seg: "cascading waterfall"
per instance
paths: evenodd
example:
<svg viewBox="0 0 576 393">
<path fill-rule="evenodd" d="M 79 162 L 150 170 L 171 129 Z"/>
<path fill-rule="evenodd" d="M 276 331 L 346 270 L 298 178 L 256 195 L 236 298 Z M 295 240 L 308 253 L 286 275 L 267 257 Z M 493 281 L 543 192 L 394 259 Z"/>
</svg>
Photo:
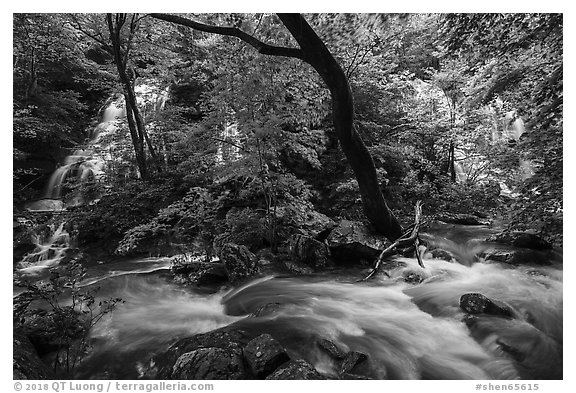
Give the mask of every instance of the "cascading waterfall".
<svg viewBox="0 0 576 393">
<path fill-rule="evenodd" d="M 52 174 L 47 186 L 45 194 L 45 199 L 60 199 L 63 195 L 62 191 L 66 181 L 72 180 L 74 184 L 80 184 L 89 180 L 98 179 L 104 176 L 105 157 L 101 157 L 96 154 L 96 150 L 102 150 L 102 146 L 99 142 L 102 136 L 113 133 L 118 129 L 117 122 L 123 116 L 125 112 L 123 99 L 119 98 L 110 103 L 106 108 L 103 113 L 101 122 L 94 128 L 90 134 L 90 140 L 85 150 L 76 150 L 73 154 L 66 157 L 63 165 Z M 84 202 L 79 195 L 75 195 L 70 201 L 67 201 L 67 205 L 76 205 Z"/>
<path fill-rule="evenodd" d="M 65 255 L 69 247 L 70 236 L 64 228 L 65 223 L 61 223 L 56 229 L 52 231 L 51 235 L 45 238 L 38 235 L 33 238 L 36 247 L 33 251 L 27 254 L 17 266 L 17 271 L 24 276 L 38 276 L 47 271 L 49 268 L 57 266 Z"/>
<path fill-rule="evenodd" d="M 48 182 L 43 196 L 40 200 L 27 204 L 26 209 L 33 211 L 46 211 L 61 210 L 68 206 L 73 206 L 85 203 L 82 196 L 77 193 L 67 193 L 66 186 L 68 182 L 74 185 L 81 184 L 90 180 L 96 180 L 104 178 L 106 162 L 112 159 L 110 152 L 109 142 L 104 141 L 104 137 L 115 133 L 118 129 L 118 121 L 125 116 L 125 98 L 121 96 L 111 100 L 104 110 L 100 122 L 89 132 L 89 141 L 84 149 L 78 149 L 64 159 L 64 163 L 53 172 Z M 168 89 L 161 90 L 151 84 L 142 84 L 136 87 L 137 101 L 142 110 L 144 116 L 163 109 L 168 98 Z"/>
</svg>

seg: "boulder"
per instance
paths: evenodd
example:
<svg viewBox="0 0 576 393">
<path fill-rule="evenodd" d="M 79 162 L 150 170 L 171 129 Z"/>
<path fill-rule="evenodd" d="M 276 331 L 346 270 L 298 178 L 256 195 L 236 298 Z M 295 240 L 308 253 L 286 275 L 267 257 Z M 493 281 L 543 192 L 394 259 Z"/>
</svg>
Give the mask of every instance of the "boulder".
<svg viewBox="0 0 576 393">
<path fill-rule="evenodd" d="M 453 255 L 450 252 L 440 248 L 436 248 L 429 251 L 430 257 L 434 259 L 439 259 L 444 260 L 450 262 L 455 259 Z"/>
<path fill-rule="evenodd" d="M 289 242 L 289 248 L 290 254 L 294 260 L 307 266 L 314 268 L 321 268 L 326 266 L 328 259 L 329 252 L 328 247 L 324 243 L 305 235 L 295 234 L 290 237 Z"/>
<path fill-rule="evenodd" d="M 292 206 L 288 207 L 278 207 L 276 210 L 277 236 L 280 241 L 288 240 L 291 235 L 297 234 L 313 238 L 322 242 L 328 235 L 332 228 L 336 226 L 335 222 L 325 215 L 314 210 L 309 205 L 299 205 L 296 207 Z"/>
<path fill-rule="evenodd" d="M 244 279 L 252 276 L 258 272 L 257 257 L 245 246 L 232 243 L 226 243 L 219 251 L 218 255 L 220 259 L 224 264 L 230 282 L 237 283 Z"/>
<path fill-rule="evenodd" d="M 517 313 L 508 305 L 503 302 L 493 300 L 479 293 L 468 293 L 461 296 L 460 301 L 460 308 L 469 314 L 484 314 L 514 318 Z"/>
<path fill-rule="evenodd" d="M 505 249 L 495 249 L 481 255 L 486 261 L 505 263 L 513 265 L 537 265 L 546 266 L 552 264 L 555 259 L 554 251 L 548 250 L 544 251 L 525 248 L 523 249 L 517 249 L 513 250 Z"/>
<path fill-rule="evenodd" d="M 298 232 L 303 235 L 312 237 L 318 241 L 322 242 L 326 239 L 330 232 L 337 225 L 334 221 L 327 216 L 314 210 L 309 211 L 304 222 L 300 226 Z"/>
<path fill-rule="evenodd" d="M 535 250 L 549 250 L 553 248 L 551 243 L 533 233 L 517 231 L 513 231 L 509 232 L 505 232 L 494 235 L 488 238 L 487 241 L 510 245 L 519 248 L 525 248 Z"/>
<path fill-rule="evenodd" d="M 244 357 L 253 375 L 254 375 L 258 378 L 263 379 L 273 372 L 282 364 L 290 360 L 290 359 L 286 351 L 278 341 L 268 334 L 262 334 L 249 342 L 243 351 Z"/>
<path fill-rule="evenodd" d="M 13 380 L 37 380 L 56 379 L 50 367 L 41 361 L 34 347 L 26 335 L 22 331 L 15 330 L 13 336 Z"/>
<path fill-rule="evenodd" d="M 280 367 L 266 378 L 266 380 L 321 380 L 325 379 L 312 365 L 304 360 L 300 359 L 298 360 L 291 360 Z"/>
<path fill-rule="evenodd" d="M 207 379 L 214 380 L 231 380 L 246 379 L 247 376 L 243 365 L 242 352 L 239 348 L 223 348 L 212 347 L 208 348 L 199 348 L 181 355 L 176 361 L 173 367 L 170 375 L 171 379 L 186 380 L 203 380 Z"/>
<path fill-rule="evenodd" d="M 387 239 L 380 235 L 373 233 L 365 223 L 355 221 L 343 220 L 333 229 L 327 238 L 327 240 L 331 255 L 334 260 L 345 263 L 355 263 L 360 259 L 371 261 L 378 257 L 381 251 L 391 244 Z"/>
<path fill-rule="evenodd" d="M 479 255 L 487 261 L 505 263 L 513 263 L 515 259 L 515 251 L 511 250 L 493 250 L 486 253 Z"/>
<path fill-rule="evenodd" d="M 228 275 L 226 270 L 224 264 L 220 263 L 211 263 L 206 265 L 196 273 L 193 277 L 193 281 L 198 285 L 203 286 L 218 285 L 223 283 L 228 280 Z"/>
<path fill-rule="evenodd" d="M 363 353 L 355 351 L 349 351 L 346 355 L 342 362 L 339 373 L 342 374 L 350 374 L 355 368 L 368 359 L 367 355 Z"/>
<path fill-rule="evenodd" d="M 407 270 L 402 273 L 402 277 L 404 281 L 410 284 L 416 285 L 421 283 L 425 278 L 421 273 L 416 271 Z"/>
<path fill-rule="evenodd" d="M 435 219 L 449 224 L 468 225 L 489 225 L 490 221 L 486 219 L 477 216 L 473 214 L 467 214 L 445 213 L 440 214 L 436 215 Z"/>
<path fill-rule="evenodd" d="M 58 312 L 51 310 L 43 310 L 39 309 L 27 311 L 23 314 L 23 321 L 21 325 L 22 332 L 27 335 L 30 341 L 40 356 L 44 355 L 62 348 L 66 346 L 70 340 L 80 338 L 84 333 L 84 327 L 80 319 L 80 315 L 72 312 Z"/>
<path fill-rule="evenodd" d="M 244 330 L 226 328 L 222 328 L 207 333 L 194 335 L 180 340 L 174 344 L 165 352 L 154 357 L 156 370 L 146 376 L 152 379 L 186 379 L 192 376 L 199 377 L 203 374 L 205 378 L 230 379 L 248 379 L 252 377 L 248 369 L 244 367 L 242 349 L 252 338 Z"/>
<path fill-rule="evenodd" d="M 195 262 L 197 261 L 185 264 L 173 264 L 171 267 L 171 271 L 177 281 L 182 283 L 203 286 L 210 286 L 223 284 L 228 281 L 228 275 L 223 263 L 213 262 Z"/>
<path fill-rule="evenodd" d="M 323 350 L 330 355 L 333 359 L 338 360 L 342 360 L 346 357 L 346 353 L 337 346 L 336 344 L 329 340 L 325 339 L 320 339 L 317 341 L 317 345 Z"/>
</svg>

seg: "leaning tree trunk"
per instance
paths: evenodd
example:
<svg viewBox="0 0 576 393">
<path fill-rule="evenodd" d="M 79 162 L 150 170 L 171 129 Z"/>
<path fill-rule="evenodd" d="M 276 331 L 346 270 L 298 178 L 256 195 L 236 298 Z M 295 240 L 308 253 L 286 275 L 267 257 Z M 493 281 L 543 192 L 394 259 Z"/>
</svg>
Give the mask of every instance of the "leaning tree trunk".
<svg viewBox="0 0 576 393">
<path fill-rule="evenodd" d="M 388 207 L 382 194 L 377 178 L 375 166 L 371 156 L 365 145 L 354 127 L 354 105 L 351 91 L 348 81 L 344 72 L 323 42 L 300 14 L 278 14 L 280 19 L 299 44 L 301 48 L 292 48 L 280 47 L 266 44 L 254 37 L 234 27 L 223 27 L 204 24 L 177 15 L 161 14 L 150 14 L 155 18 L 182 25 L 205 32 L 236 37 L 246 42 L 258 50 L 262 54 L 298 58 L 311 65 L 323 79 L 331 93 L 334 127 L 342 149 L 353 170 L 358 183 L 363 204 L 364 213 L 377 231 L 393 241 L 402 236 L 402 229 L 396 218 Z"/>
<path fill-rule="evenodd" d="M 343 70 L 321 40 L 314 31 L 300 14 L 279 14 L 280 19 L 294 37 L 302 49 L 305 61 L 311 65 L 320 75 L 330 91 L 332 100 L 332 113 L 335 130 L 342 149 L 353 170 L 358 183 L 363 204 L 364 213 L 377 230 L 391 240 L 395 240 L 401 236 L 402 229 L 399 223 L 387 205 L 380 188 L 373 159 L 354 126 L 354 107 L 352 94 L 348 80 Z"/>
</svg>

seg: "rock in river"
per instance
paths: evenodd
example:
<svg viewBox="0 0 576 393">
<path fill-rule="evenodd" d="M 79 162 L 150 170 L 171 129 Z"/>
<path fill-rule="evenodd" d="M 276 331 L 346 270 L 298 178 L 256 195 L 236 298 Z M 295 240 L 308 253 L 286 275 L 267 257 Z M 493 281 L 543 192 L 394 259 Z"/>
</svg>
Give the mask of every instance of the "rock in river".
<svg viewBox="0 0 576 393">
<path fill-rule="evenodd" d="M 253 374 L 258 378 L 265 378 L 274 371 L 282 364 L 290 360 L 290 359 L 286 351 L 278 341 L 268 334 L 262 334 L 249 342 L 243 351 L 246 360 Z"/>
<path fill-rule="evenodd" d="M 229 278 L 230 282 L 235 283 L 252 276 L 258 272 L 257 257 L 245 246 L 232 243 L 226 243 L 219 251 L 218 257 L 219 255 L 220 260 L 224 262 L 225 268 Z"/>
<path fill-rule="evenodd" d="M 337 227 L 333 229 L 327 239 L 331 255 L 334 260 L 346 263 L 354 263 L 361 259 L 371 261 L 377 257 L 381 251 L 391 244 L 387 239 L 380 235 L 373 233 L 367 225 L 361 222 L 345 220 L 342 220 Z"/>
</svg>

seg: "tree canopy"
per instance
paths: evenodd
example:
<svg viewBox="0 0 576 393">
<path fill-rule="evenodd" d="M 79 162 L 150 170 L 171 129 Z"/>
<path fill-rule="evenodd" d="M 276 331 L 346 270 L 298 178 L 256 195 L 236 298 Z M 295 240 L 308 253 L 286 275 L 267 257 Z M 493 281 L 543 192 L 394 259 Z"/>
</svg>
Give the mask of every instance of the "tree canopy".
<svg viewBox="0 0 576 393">
<path fill-rule="evenodd" d="M 334 217 L 366 219 L 390 239 L 397 238 L 408 223 L 415 202 L 422 199 L 427 213 L 487 211 L 506 218 L 511 227 L 536 230 L 561 243 L 562 222 L 563 19 L 557 14 L 63 14 L 14 14 L 14 203 L 18 210 L 43 195 L 51 174 L 77 148 L 102 161 L 105 169 L 80 184 L 68 175 L 66 204 L 75 192 L 95 201 L 89 210 L 79 206 L 70 211 L 87 242 L 90 234 L 125 254 L 145 243 L 152 248 L 191 241 L 206 246 L 220 236 L 236 236 L 237 227 L 251 222 L 251 243 L 277 245 L 285 241 L 288 233 L 318 212 Z M 114 105 L 119 107 L 110 132 L 92 132 Z M 198 227 L 198 220 L 211 224 Z"/>
</svg>

